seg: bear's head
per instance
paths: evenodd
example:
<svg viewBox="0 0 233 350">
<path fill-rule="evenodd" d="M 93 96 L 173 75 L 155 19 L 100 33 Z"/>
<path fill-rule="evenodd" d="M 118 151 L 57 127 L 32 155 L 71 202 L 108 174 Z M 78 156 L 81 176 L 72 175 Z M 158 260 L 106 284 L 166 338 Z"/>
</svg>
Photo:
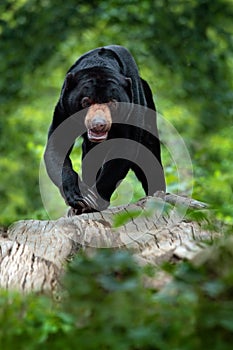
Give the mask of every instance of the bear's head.
<svg viewBox="0 0 233 350">
<path fill-rule="evenodd" d="M 133 99 L 132 92 L 132 83 L 130 78 L 125 77 L 118 72 L 112 71 L 111 69 L 103 67 L 95 67 L 97 68 L 86 69 L 76 72 L 71 72 L 67 74 L 62 90 L 61 101 L 67 114 L 71 115 L 84 109 L 87 109 L 85 120 L 85 125 L 87 129 L 87 135 L 89 140 L 93 142 L 100 142 L 106 139 L 112 124 L 113 115 L 116 115 L 119 106 L 119 102 L 131 103 Z"/>
</svg>

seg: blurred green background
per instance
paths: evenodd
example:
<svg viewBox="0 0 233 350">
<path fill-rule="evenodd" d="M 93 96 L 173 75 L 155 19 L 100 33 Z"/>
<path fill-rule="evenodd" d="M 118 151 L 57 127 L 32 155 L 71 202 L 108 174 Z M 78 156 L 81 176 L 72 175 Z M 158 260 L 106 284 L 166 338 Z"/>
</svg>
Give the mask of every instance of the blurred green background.
<svg viewBox="0 0 233 350">
<path fill-rule="evenodd" d="M 193 197 L 210 203 L 216 210 L 214 215 L 226 223 L 230 233 L 232 229 L 233 175 L 233 104 L 233 0 L 128 0 L 91 1 L 59 0 L 0 0 L 0 144 L 0 227 L 22 218 L 45 218 L 62 214 L 65 210 L 62 199 L 53 185 L 46 181 L 40 165 L 47 136 L 47 132 L 66 71 L 82 53 L 101 45 L 118 44 L 126 46 L 136 59 L 142 76 L 151 85 L 159 113 L 177 129 L 178 134 L 170 133 L 171 129 L 161 130 L 163 142 L 163 160 L 169 191 L 189 193 L 193 185 Z M 159 267 L 142 269 L 137 266 L 129 253 L 122 251 L 98 250 L 96 256 L 89 258 L 79 254 L 69 266 L 63 282 L 63 290 L 56 303 L 56 295 L 51 298 L 35 294 L 29 295 L 13 294 L 8 291 L 0 291 L 0 349 L 8 350 L 17 349 L 79 349 L 144 350 L 198 350 L 203 349 L 232 350 L 233 328 L 232 276 L 233 242 L 231 236 L 215 244 L 200 257 L 198 264 L 180 263 L 176 265 L 168 264 L 163 267 L 173 278 L 173 282 L 160 291 L 152 285 L 145 288 L 145 274 L 153 278 L 161 271 Z M 130 174 L 117 194 L 113 195 L 113 204 L 135 200 L 143 194 L 138 184 Z M 180 153 L 180 163 L 172 156 L 178 142 L 175 135 L 182 135 L 192 161 L 194 182 L 187 174 L 182 149 Z M 75 167 L 80 167 L 78 142 L 74 152 Z M 177 167 L 184 164 L 183 177 L 178 178 Z M 166 144 L 174 145 L 174 149 L 167 149 Z M 40 188 L 46 202 L 46 207 L 42 200 Z"/>
<path fill-rule="evenodd" d="M 39 168 L 47 136 L 47 132 L 66 72 L 76 59 L 86 51 L 102 45 L 119 44 L 127 47 L 136 59 L 142 77 L 149 81 L 153 91 L 158 110 L 177 130 L 184 140 L 191 156 L 194 172 L 193 197 L 211 203 L 216 209 L 216 216 L 228 223 L 232 224 L 233 155 L 233 107 L 232 103 L 233 99 L 233 4 L 231 0 L 200 0 L 180 1 L 176 0 L 138 1 L 111 0 L 107 1 L 92 0 L 91 2 L 70 0 L 2 0 L 0 4 L 0 104 L 0 147 L 1 151 L 0 168 L 0 224 L 8 224 L 20 218 L 48 218 L 41 199 L 39 181 Z M 176 170 L 168 151 L 164 147 L 163 158 L 168 188 L 172 193 L 177 191 L 177 181 Z M 136 199 L 143 194 L 130 175 L 119 193 L 113 197 L 113 203 L 117 204 L 125 200 L 121 198 L 128 187 L 127 182 L 135 189 L 132 200 Z M 74 151 L 79 158 L 79 148 Z M 58 202 L 63 203 L 62 197 Z"/>
</svg>

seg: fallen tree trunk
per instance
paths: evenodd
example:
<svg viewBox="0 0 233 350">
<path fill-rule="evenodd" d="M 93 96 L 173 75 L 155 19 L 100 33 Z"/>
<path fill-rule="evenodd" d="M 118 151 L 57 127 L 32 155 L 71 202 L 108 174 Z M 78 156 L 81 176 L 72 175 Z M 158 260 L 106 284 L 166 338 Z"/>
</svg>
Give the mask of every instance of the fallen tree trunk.
<svg viewBox="0 0 233 350">
<path fill-rule="evenodd" d="M 187 198 L 158 192 L 155 197 L 147 197 L 134 204 L 112 208 L 104 211 L 77 216 L 65 217 L 49 221 L 31 220 L 19 221 L 12 225 L 5 234 L 0 237 L 0 287 L 25 291 L 56 291 L 59 285 L 60 278 L 64 270 L 65 262 L 80 250 L 84 250 L 88 253 L 98 248 L 130 249 L 139 263 L 144 264 L 150 263 L 156 265 L 174 258 L 183 259 L 190 259 L 204 247 L 204 241 L 211 241 L 217 234 L 209 231 L 202 225 L 184 218 L 187 208 L 203 209 L 207 206 L 200 202 Z M 118 218 L 125 223 L 117 228 L 112 224 Z"/>
</svg>

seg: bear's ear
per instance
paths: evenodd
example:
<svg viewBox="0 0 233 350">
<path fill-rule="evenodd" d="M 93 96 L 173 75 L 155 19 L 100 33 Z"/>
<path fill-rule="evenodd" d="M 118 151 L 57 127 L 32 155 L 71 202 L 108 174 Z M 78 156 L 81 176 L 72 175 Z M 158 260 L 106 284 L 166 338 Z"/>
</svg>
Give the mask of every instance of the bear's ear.
<svg viewBox="0 0 233 350">
<path fill-rule="evenodd" d="M 131 103 L 133 100 L 133 93 L 132 86 L 132 82 L 131 78 L 127 77 L 125 79 L 125 89 L 127 93 L 130 98 Z"/>
<path fill-rule="evenodd" d="M 66 77 L 62 87 L 60 98 L 60 102 L 63 107 L 63 100 L 65 96 L 66 92 L 68 92 L 72 90 L 72 89 L 75 85 L 75 74 L 70 72 L 66 75 Z"/>
<path fill-rule="evenodd" d="M 74 85 L 75 79 L 75 75 L 73 73 L 69 72 L 66 76 L 64 83 L 63 89 L 65 90 L 63 91 L 67 91 L 71 90 Z"/>
</svg>

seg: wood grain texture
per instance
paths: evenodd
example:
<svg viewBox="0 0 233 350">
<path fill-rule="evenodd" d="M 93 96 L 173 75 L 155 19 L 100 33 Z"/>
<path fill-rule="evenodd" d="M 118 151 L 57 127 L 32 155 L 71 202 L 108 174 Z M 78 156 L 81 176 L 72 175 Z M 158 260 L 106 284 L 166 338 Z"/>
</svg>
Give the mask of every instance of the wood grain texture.
<svg viewBox="0 0 233 350">
<path fill-rule="evenodd" d="M 170 194 L 166 195 L 159 192 L 153 197 L 147 197 L 134 204 L 112 208 L 105 211 L 68 217 L 62 217 L 57 220 L 25 220 L 14 223 L 4 235 L 0 236 L 0 286 L 3 288 L 20 290 L 24 292 L 33 291 L 39 292 L 54 291 L 59 287 L 59 280 L 64 271 L 65 263 L 75 254 L 82 250 L 90 253 L 101 247 L 120 249 L 130 249 L 139 264 L 149 264 L 157 265 L 164 261 L 168 261 L 172 259 L 191 259 L 205 246 L 205 242 L 213 239 L 219 234 L 208 231 L 204 224 L 199 224 L 185 219 L 185 213 L 188 207 L 200 209 L 205 207 L 205 204 L 191 199 Z M 118 228 L 113 227 L 114 217 L 126 213 L 133 217 Z M 133 215 L 130 213 L 138 213 Z"/>
</svg>

